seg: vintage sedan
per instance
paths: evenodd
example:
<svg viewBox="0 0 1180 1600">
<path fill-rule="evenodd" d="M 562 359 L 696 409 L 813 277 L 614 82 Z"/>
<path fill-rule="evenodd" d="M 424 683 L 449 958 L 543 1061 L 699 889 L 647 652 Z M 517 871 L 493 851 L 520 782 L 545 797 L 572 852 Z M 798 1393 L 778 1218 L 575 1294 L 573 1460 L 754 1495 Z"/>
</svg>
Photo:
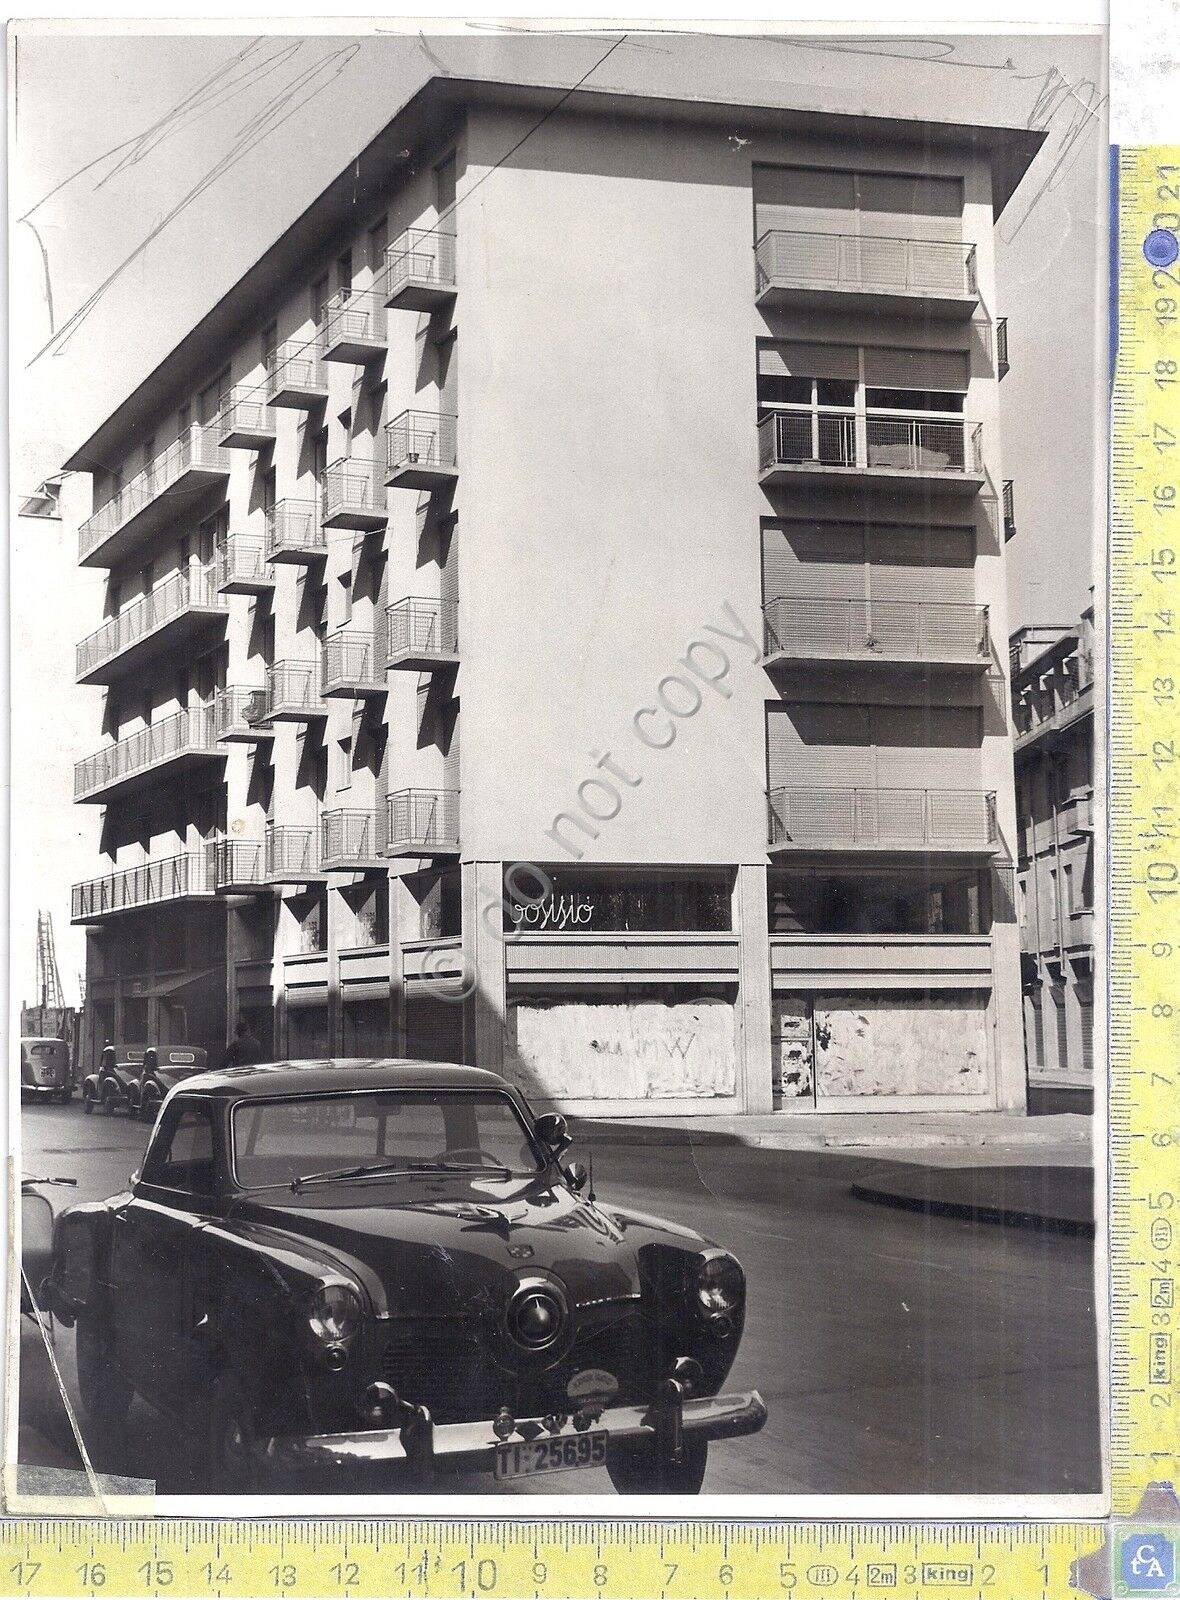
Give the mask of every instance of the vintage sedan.
<svg viewBox="0 0 1180 1600">
<path fill-rule="evenodd" d="M 592 1195 L 584 1167 L 562 1160 L 571 1140 L 560 1115 L 534 1116 L 517 1090 L 487 1070 L 408 1061 L 340 1061 L 229 1069 L 186 1079 L 167 1096 L 130 1192 L 65 1210 L 57 1221 L 47 1296 L 57 1317 L 76 1326 L 78 1384 L 84 1410 L 100 1425 L 118 1424 L 136 1392 L 197 1435 L 208 1489 L 247 1491 L 295 1482 L 417 1486 L 449 1473 L 481 1473 L 501 1481 L 604 1464 L 618 1492 L 699 1492 L 711 1441 L 757 1432 L 767 1415 L 757 1391 L 721 1393 L 742 1336 L 746 1281 L 737 1259 L 687 1229 L 618 1208 Z"/>
</svg>

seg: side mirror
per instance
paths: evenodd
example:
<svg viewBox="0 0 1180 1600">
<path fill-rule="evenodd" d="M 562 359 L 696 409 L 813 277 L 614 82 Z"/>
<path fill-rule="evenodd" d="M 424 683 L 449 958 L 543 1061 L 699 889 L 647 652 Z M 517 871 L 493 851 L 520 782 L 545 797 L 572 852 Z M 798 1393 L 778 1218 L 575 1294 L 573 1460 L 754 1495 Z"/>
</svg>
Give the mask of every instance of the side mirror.
<svg viewBox="0 0 1180 1600">
<path fill-rule="evenodd" d="M 565 1170 L 565 1174 L 572 1190 L 576 1193 L 582 1192 L 587 1186 L 589 1179 L 589 1173 L 587 1168 L 583 1163 L 575 1161 L 570 1163 Z"/>
<path fill-rule="evenodd" d="M 572 1144 L 572 1137 L 569 1133 L 565 1118 L 557 1113 L 545 1113 L 536 1119 L 534 1127 L 537 1138 L 551 1154 L 558 1155 Z"/>
</svg>

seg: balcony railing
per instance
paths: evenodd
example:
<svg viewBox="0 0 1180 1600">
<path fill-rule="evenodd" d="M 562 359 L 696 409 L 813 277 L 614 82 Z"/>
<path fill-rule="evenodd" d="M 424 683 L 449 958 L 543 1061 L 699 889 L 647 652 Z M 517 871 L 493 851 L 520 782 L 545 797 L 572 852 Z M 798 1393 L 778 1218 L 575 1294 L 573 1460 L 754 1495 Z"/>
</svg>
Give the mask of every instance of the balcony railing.
<svg viewBox="0 0 1180 1600">
<path fill-rule="evenodd" d="M 180 853 L 164 859 L 148 862 L 74 885 L 72 891 L 72 922 L 96 921 L 117 913 L 185 899 L 209 897 L 214 891 L 206 850 L 196 852 Z"/>
<path fill-rule="evenodd" d="M 347 458 L 338 460 L 327 467 L 321 482 L 322 518 L 324 526 L 370 531 L 383 529 L 388 521 L 387 496 L 382 473 L 376 461 Z"/>
<path fill-rule="evenodd" d="M 276 440 L 277 427 L 274 409 L 265 401 L 263 389 L 241 386 L 234 388 L 223 406 L 216 425 L 219 444 L 224 448 L 240 448 L 255 451 Z"/>
<path fill-rule="evenodd" d="M 813 469 L 843 468 L 911 480 L 943 479 L 953 486 L 957 481 L 975 492 L 982 473 L 981 426 L 958 418 L 893 415 L 870 411 L 864 419 L 862 443 L 860 418 L 850 410 L 795 407 L 768 412 L 758 424 L 760 473 L 765 483 Z"/>
<path fill-rule="evenodd" d="M 382 811 L 342 810 L 325 812 L 321 818 L 321 865 L 326 870 L 346 870 L 384 867 L 386 862 L 386 813 Z"/>
<path fill-rule="evenodd" d="M 170 777 L 178 769 L 194 764 L 225 759 L 225 751 L 216 742 L 213 706 L 199 705 L 180 711 L 123 738 L 75 765 L 75 802 L 108 801 L 121 792 L 136 786 L 150 774 L 167 769 Z"/>
<path fill-rule="evenodd" d="M 1008 340 L 1008 317 L 1001 317 L 996 320 L 995 327 L 996 353 L 996 365 L 997 379 L 1002 380 L 1010 370 Z"/>
<path fill-rule="evenodd" d="M 264 851 L 261 841 L 220 838 L 211 845 L 213 883 L 216 891 L 222 893 L 251 893 L 264 892 L 268 887 L 264 871 Z"/>
<path fill-rule="evenodd" d="M 193 425 L 173 444 L 151 462 L 79 527 L 79 564 L 104 565 L 122 557 L 140 539 L 162 525 L 172 511 L 171 499 L 176 492 L 227 480 L 230 469 L 230 456 L 216 444 L 216 427 Z"/>
<path fill-rule="evenodd" d="M 779 596 L 765 604 L 765 652 L 768 661 L 813 660 L 845 660 L 862 663 L 959 665 L 984 668 L 990 660 L 988 609 L 968 604 Z"/>
<path fill-rule="evenodd" d="M 817 849 L 962 851 L 990 854 L 998 847 L 995 794 L 970 790 L 791 787 L 773 789 L 769 795 L 769 846 L 772 851 Z"/>
<path fill-rule="evenodd" d="M 1070 796 L 1063 806 L 1061 812 L 1062 827 L 1069 834 L 1076 836 L 1090 835 L 1094 830 L 1092 792 L 1079 792 Z"/>
<path fill-rule="evenodd" d="M 422 672 L 458 663 L 458 641 L 457 604 L 451 600 L 407 597 L 387 607 L 387 663 L 389 667 Z"/>
<path fill-rule="evenodd" d="M 1015 536 L 1017 529 L 1014 508 L 1014 484 L 1012 479 L 1005 479 L 1002 488 L 1004 537 L 1006 542 Z"/>
<path fill-rule="evenodd" d="M 264 540 L 231 535 L 217 551 L 214 564 L 216 589 L 223 594 L 264 594 L 273 590 L 275 582 L 274 566 L 267 560 Z"/>
<path fill-rule="evenodd" d="M 384 297 L 386 306 L 428 312 L 455 295 L 456 290 L 455 237 L 453 233 L 437 230 L 413 228 L 407 230 L 387 249 Z"/>
<path fill-rule="evenodd" d="M 877 302 L 895 300 L 900 307 L 921 308 L 943 315 L 969 316 L 978 297 L 973 244 L 894 237 L 875 237 L 797 230 L 772 230 L 762 235 L 755 248 L 757 298 L 764 303 L 840 296 L 846 301 L 858 295 L 872 296 Z"/>
<path fill-rule="evenodd" d="M 315 827 L 277 825 L 267 822 L 264 835 L 264 875 L 269 882 L 304 882 L 321 878 L 325 875 L 319 861 L 318 834 Z"/>
<path fill-rule="evenodd" d="M 214 735 L 220 742 L 237 742 L 250 743 L 274 738 L 273 729 L 262 723 L 261 719 L 266 715 L 267 693 L 261 688 L 227 687 L 218 693 L 214 701 Z"/>
<path fill-rule="evenodd" d="M 327 554 L 327 540 L 321 523 L 319 505 L 315 500 L 284 498 L 265 511 L 265 556 L 268 561 L 303 564 L 325 558 Z"/>
<path fill-rule="evenodd" d="M 321 685 L 325 697 L 352 697 L 385 694 L 387 687 L 384 642 L 376 635 L 358 630 L 344 629 L 328 635 L 323 646 Z"/>
<path fill-rule="evenodd" d="M 135 601 L 85 639 L 76 647 L 76 675 L 78 683 L 109 683 L 166 648 L 174 654 L 185 638 L 225 621 L 227 610 L 225 601 L 215 592 L 213 566 L 199 567 L 193 565 L 173 574 L 150 593 Z"/>
<path fill-rule="evenodd" d="M 315 664 L 288 660 L 276 663 L 268 668 L 263 715 L 264 721 L 309 721 L 326 717 L 328 709 L 320 695 L 319 672 Z"/>
<path fill-rule="evenodd" d="M 394 487 L 431 489 L 453 483 L 457 476 L 457 416 L 420 410 L 406 410 L 387 425 L 387 484 Z"/>
<path fill-rule="evenodd" d="M 329 392 L 328 377 L 317 336 L 313 341 L 290 340 L 277 347 L 267 362 L 266 400 L 271 405 L 297 409 L 309 409 L 327 400 Z"/>
<path fill-rule="evenodd" d="M 389 794 L 387 801 L 387 850 L 390 855 L 453 855 L 459 852 L 458 810 L 459 794 L 454 790 L 439 791 L 416 789 L 405 789 Z"/>
<path fill-rule="evenodd" d="M 324 314 L 322 341 L 324 359 L 363 364 L 384 353 L 387 347 L 387 316 L 383 295 L 372 291 L 341 290 L 329 301 Z"/>
</svg>

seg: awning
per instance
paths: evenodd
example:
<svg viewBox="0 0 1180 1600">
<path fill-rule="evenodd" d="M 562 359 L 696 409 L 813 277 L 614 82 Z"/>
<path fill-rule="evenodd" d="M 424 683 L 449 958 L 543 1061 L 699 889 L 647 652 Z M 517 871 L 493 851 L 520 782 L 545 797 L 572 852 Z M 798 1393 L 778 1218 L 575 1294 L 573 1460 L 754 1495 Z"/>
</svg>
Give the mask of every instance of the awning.
<svg viewBox="0 0 1180 1600">
<path fill-rule="evenodd" d="M 191 972 L 164 977 L 156 980 L 133 980 L 124 989 L 124 997 L 145 998 L 159 998 L 168 996 L 220 974 L 224 977 L 225 965 L 215 965 L 195 973 Z"/>
</svg>

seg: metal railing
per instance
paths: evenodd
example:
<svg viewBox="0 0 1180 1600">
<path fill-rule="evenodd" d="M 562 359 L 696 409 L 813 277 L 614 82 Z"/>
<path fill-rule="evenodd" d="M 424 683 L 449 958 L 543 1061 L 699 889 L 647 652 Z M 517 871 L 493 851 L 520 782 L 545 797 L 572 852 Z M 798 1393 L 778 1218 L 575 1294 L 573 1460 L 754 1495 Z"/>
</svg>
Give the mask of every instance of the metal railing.
<svg viewBox="0 0 1180 1600">
<path fill-rule="evenodd" d="M 263 718 L 269 718 L 282 711 L 326 715 L 327 708 L 321 697 L 317 667 L 314 663 L 287 660 L 276 663 L 267 668 Z"/>
<path fill-rule="evenodd" d="M 788 787 L 773 789 L 768 796 L 769 847 L 794 846 L 932 848 L 991 848 L 997 841 L 995 793 L 970 790 Z"/>
<path fill-rule="evenodd" d="M 810 463 L 849 467 L 858 465 L 855 415 L 852 411 L 824 410 L 802 407 L 794 410 L 779 410 L 766 414 L 758 423 L 760 468 L 764 470 L 773 466 Z"/>
<path fill-rule="evenodd" d="M 226 603 L 215 590 L 213 565 L 201 567 L 193 565 L 173 574 L 150 593 L 135 601 L 80 642 L 76 648 L 76 674 L 80 678 L 116 657 L 193 607 L 227 611 Z"/>
<path fill-rule="evenodd" d="M 769 656 L 876 658 L 903 661 L 987 661 L 990 656 L 988 608 L 965 603 L 892 601 L 836 598 L 775 597 L 764 606 L 765 653 Z"/>
<path fill-rule="evenodd" d="M 213 705 L 214 734 L 219 740 L 232 733 L 245 734 L 255 731 L 255 725 L 266 715 L 267 693 L 261 688 L 227 687 L 216 694 Z"/>
<path fill-rule="evenodd" d="M 220 439 L 239 431 L 247 434 L 273 436 L 276 432 L 276 419 L 274 410 L 264 399 L 258 387 L 236 386 L 229 394 L 217 419 L 216 430 Z"/>
<path fill-rule="evenodd" d="M 389 605 L 386 610 L 388 659 L 409 654 L 414 656 L 453 655 L 458 652 L 458 606 L 453 600 L 406 597 Z"/>
<path fill-rule="evenodd" d="M 325 352 L 337 345 L 354 343 L 378 348 L 385 345 L 387 313 L 382 296 L 372 291 L 341 290 L 330 299 L 324 311 L 322 342 Z"/>
<path fill-rule="evenodd" d="M 178 712 L 131 734 L 75 764 L 74 798 L 79 801 L 118 782 L 187 754 L 203 754 L 212 757 L 223 756 L 216 743 L 213 706 L 201 704 Z"/>
<path fill-rule="evenodd" d="M 219 838 L 209 847 L 212 858 L 212 879 L 215 889 L 223 891 L 239 887 L 262 887 L 265 882 L 264 873 L 263 846 L 261 842 L 224 838 Z"/>
<path fill-rule="evenodd" d="M 1002 487 L 1003 521 L 1005 540 L 1011 539 L 1016 534 L 1016 522 L 1014 510 L 1014 483 L 1012 479 L 1004 479 Z"/>
<path fill-rule="evenodd" d="M 869 411 L 866 418 L 867 467 L 919 472 L 978 473 L 982 470 L 981 426 L 962 419 L 934 418 L 926 416 L 893 416 Z"/>
<path fill-rule="evenodd" d="M 408 281 L 415 280 L 443 287 L 454 287 L 456 280 L 455 257 L 455 234 L 448 232 L 428 229 L 410 228 L 388 247 L 385 254 L 386 269 L 384 287 L 385 299 L 391 299 Z"/>
<path fill-rule="evenodd" d="M 323 644 L 321 687 L 325 694 L 337 689 L 385 690 L 386 685 L 386 654 L 382 639 L 375 634 L 345 628 L 328 635 Z"/>
<path fill-rule="evenodd" d="M 218 446 L 216 425 L 193 424 L 176 441 L 146 466 L 79 527 L 79 559 L 84 560 L 122 526 L 175 484 L 193 467 L 230 472 L 230 456 Z"/>
<path fill-rule="evenodd" d="M 459 842 L 458 790 L 437 791 L 418 789 L 404 789 L 390 794 L 387 799 L 388 843 L 387 847 L 390 852 L 419 848 L 427 852 L 433 849 L 457 850 Z"/>
<path fill-rule="evenodd" d="M 326 522 L 340 513 L 361 513 L 381 518 L 387 517 L 388 513 L 384 477 L 377 462 L 352 458 L 341 458 L 328 466 L 321 477 L 322 518 Z"/>
<path fill-rule="evenodd" d="M 388 471 L 415 465 L 452 469 L 457 466 L 457 419 L 455 415 L 408 409 L 386 425 Z"/>
<path fill-rule="evenodd" d="M 232 535 L 215 551 L 214 566 L 216 588 L 220 591 L 235 583 L 265 586 L 274 584 L 275 578 L 274 568 L 267 560 L 264 540 Z"/>
<path fill-rule="evenodd" d="M 284 826 L 267 822 L 264 831 L 264 873 L 267 880 L 310 878 L 320 875 L 317 831 L 314 827 Z"/>
<path fill-rule="evenodd" d="M 995 329 L 995 350 L 997 378 L 1001 379 L 1010 371 L 1008 340 L 1008 317 L 996 318 Z"/>
<path fill-rule="evenodd" d="M 266 400 L 273 401 L 277 395 L 290 390 L 305 394 L 328 390 L 328 380 L 318 336 L 314 342 L 290 340 L 277 347 L 267 361 Z"/>
<path fill-rule="evenodd" d="M 72 921 L 87 920 L 97 916 L 212 893 L 207 853 L 203 851 L 177 854 L 167 858 L 148 862 L 74 885 L 72 889 Z"/>
<path fill-rule="evenodd" d="M 327 556 L 327 542 L 321 523 L 318 501 L 284 498 L 265 511 L 265 555 L 270 560 L 284 553 L 302 554 L 310 557 Z"/>
<path fill-rule="evenodd" d="M 368 811 L 348 809 L 325 812 L 321 818 L 321 865 L 326 870 L 382 863 L 386 852 L 386 813 L 381 810 Z"/>
<path fill-rule="evenodd" d="M 761 236 L 755 247 L 757 292 L 772 286 L 832 287 L 884 291 L 896 290 L 968 297 L 977 293 L 974 244 L 895 237 L 876 237 L 796 230 L 771 230 Z"/>
</svg>

